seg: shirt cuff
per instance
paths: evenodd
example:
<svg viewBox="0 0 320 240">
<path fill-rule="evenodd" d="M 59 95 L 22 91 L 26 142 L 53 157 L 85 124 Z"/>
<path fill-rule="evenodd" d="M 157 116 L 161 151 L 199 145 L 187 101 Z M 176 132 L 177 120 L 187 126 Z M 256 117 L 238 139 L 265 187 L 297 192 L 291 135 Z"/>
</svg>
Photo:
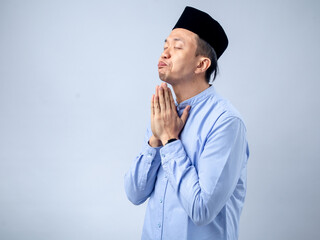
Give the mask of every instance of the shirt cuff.
<svg viewBox="0 0 320 240">
<path fill-rule="evenodd" d="M 180 141 L 179 139 L 175 141 L 167 144 L 160 149 L 160 154 L 162 162 L 162 164 L 165 164 L 170 160 L 174 158 L 175 159 L 185 158 L 186 154 L 183 146 L 181 140 Z"/>
<path fill-rule="evenodd" d="M 160 150 L 162 147 L 163 146 L 157 147 L 151 147 L 148 142 L 145 145 L 144 149 L 142 150 L 141 155 L 143 155 L 147 157 L 149 160 L 151 164 L 152 161 L 159 160 L 160 162 Z"/>
<path fill-rule="evenodd" d="M 147 147 L 152 148 L 157 150 L 157 151 L 161 149 L 163 146 L 155 147 L 150 146 L 149 141 L 146 143 Z"/>
</svg>

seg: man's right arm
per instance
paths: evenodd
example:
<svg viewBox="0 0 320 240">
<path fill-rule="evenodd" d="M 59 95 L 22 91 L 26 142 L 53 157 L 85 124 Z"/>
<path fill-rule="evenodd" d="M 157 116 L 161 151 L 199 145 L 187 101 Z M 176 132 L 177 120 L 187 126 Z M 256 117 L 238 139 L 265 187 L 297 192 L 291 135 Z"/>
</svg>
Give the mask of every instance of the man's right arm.
<svg viewBox="0 0 320 240">
<path fill-rule="evenodd" d="M 144 145 L 139 155 L 134 160 L 130 169 L 125 175 L 124 182 L 125 186 L 125 190 L 128 198 L 133 204 L 137 205 L 141 204 L 149 197 L 152 192 L 154 188 L 155 183 L 158 170 L 161 163 L 161 159 L 159 153 L 161 146 L 159 142 L 152 134 L 151 130 L 148 128 L 145 136 Z"/>
</svg>

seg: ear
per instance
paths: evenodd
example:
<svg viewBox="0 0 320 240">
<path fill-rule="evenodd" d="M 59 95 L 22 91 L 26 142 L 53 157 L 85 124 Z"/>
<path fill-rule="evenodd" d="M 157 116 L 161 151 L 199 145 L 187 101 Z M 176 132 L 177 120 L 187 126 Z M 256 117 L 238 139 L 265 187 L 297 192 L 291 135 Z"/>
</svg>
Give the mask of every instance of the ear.
<svg viewBox="0 0 320 240">
<path fill-rule="evenodd" d="M 197 67 L 195 71 L 196 74 L 203 73 L 205 73 L 207 69 L 211 66 L 211 60 L 209 58 L 205 57 L 201 57 L 199 60 Z"/>
</svg>

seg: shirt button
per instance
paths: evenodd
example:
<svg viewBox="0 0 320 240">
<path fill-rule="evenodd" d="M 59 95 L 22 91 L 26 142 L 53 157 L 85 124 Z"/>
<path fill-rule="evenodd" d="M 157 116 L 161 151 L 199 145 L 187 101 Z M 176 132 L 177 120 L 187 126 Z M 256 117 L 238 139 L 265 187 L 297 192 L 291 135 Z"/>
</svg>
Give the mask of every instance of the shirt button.
<svg viewBox="0 0 320 240">
<path fill-rule="evenodd" d="M 151 157 L 152 155 L 152 153 L 148 153 L 148 156 Z"/>
<path fill-rule="evenodd" d="M 163 202 L 161 198 L 160 201 L 161 204 Z"/>
<path fill-rule="evenodd" d="M 165 158 L 165 154 L 162 154 L 162 157 Z"/>
<path fill-rule="evenodd" d="M 159 222 L 158 224 L 158 228 L 161 228 L 161 224 Z"/>
</svg>

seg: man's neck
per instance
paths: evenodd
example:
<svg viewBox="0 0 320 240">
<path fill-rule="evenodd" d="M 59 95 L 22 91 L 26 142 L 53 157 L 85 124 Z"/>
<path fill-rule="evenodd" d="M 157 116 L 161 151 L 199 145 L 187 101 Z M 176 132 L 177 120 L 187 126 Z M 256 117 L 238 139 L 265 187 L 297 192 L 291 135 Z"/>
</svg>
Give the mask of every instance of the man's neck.
<svg viewBox="0 0 320 240">
<path fill-rule="evenodd" d="M 185 82 L 183 82 L 183 81 L 179 84 L 172 85 L 176 98 L 177 103 L 179 104 L 184 101 L 193 97 L 210 87 L 210 85 L 203 79 L 194 79 L 196 80 Z"/>
</svg>

